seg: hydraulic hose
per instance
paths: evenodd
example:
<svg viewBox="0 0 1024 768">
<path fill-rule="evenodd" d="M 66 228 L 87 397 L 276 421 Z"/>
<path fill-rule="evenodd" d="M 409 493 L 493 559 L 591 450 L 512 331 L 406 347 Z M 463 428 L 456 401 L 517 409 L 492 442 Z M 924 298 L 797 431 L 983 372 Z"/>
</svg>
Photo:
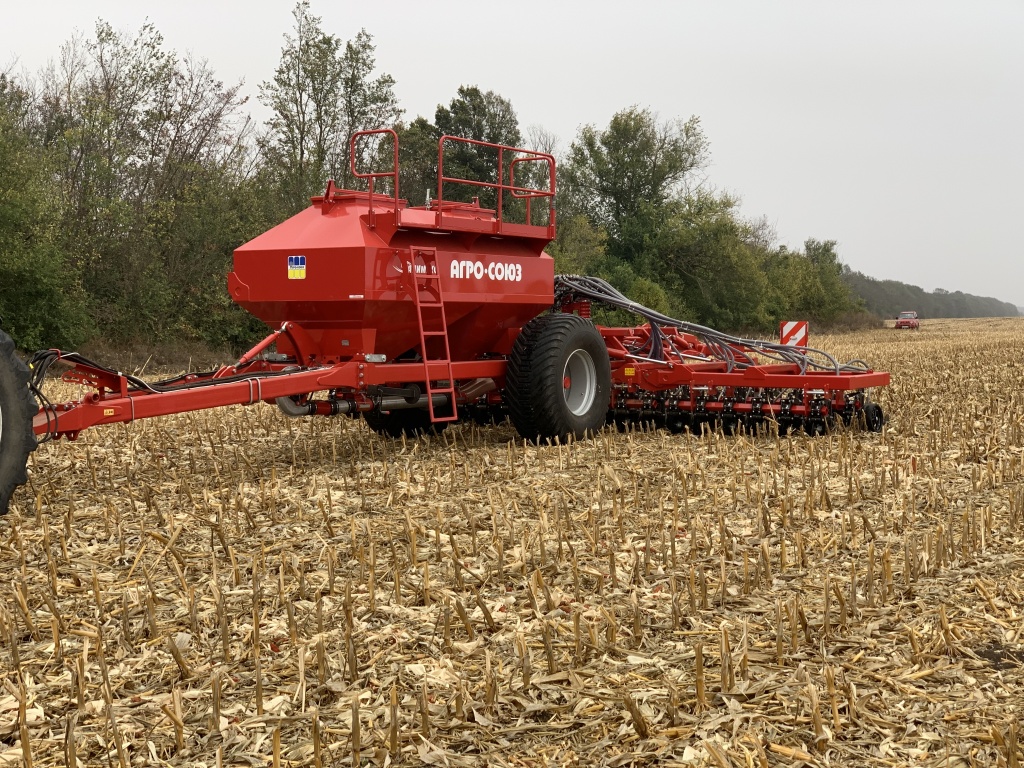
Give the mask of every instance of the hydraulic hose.
<svg viewBox="0 0 1024 768">
<path fill-rule="evenodd" d="M 333 415 L 346 414 L 371 409 L 370 403 L 362 404 L 352 400 L 333 399 L 321 400 L 309 400 L 303 403 L 297 402 L 294 398 L 285 396 L 274 399 L 276 404 L 285 415 L 294 418 L 315 415 Z M 423 396 L 411 402 L 400 396 L 387 396 L 375 401 L 381 411 L 390 411 L 404 409 L 420 408 L 424 409 L 428 407 L 428 398 Z M 433 394 L 432 399 L 435 407 L 444 406 L 448 401 L 448 397 L 443 394 Z M 329 405 L 329 413 L 321 409 L 321 405 Z"/>
<path fill-rule="evenodd" d="M 729 371 L 755 364 L 740 348 L 755 350 L 767 359 L 798 366 L 801 373 L 806 373 L 807 369 L 826 370 L 838 373 L 859 372 L 869 369 L 863 360 L 852 360 L 842 364 L 825 351 L 810 347 L 796 347 L 768 341 L 733 336 L 702 325 L 672 318 L 629 299 L 601 278 L 575 275 L 555 275 L 555 295 L 556 303 L 565 298 L 576 297 L 635 313 L 647 320 L 651 329 L 650 343 L 635 353 L 647 352 L 651 359 L 663 360 L 664 335 L 661 327 L 672 327 L 686 332 L 700 339 L 709 350 L 713 358 L 726 363 Z M 668 345 L 678 357 L 683 357 L 668 340 Z"/>
</svg>

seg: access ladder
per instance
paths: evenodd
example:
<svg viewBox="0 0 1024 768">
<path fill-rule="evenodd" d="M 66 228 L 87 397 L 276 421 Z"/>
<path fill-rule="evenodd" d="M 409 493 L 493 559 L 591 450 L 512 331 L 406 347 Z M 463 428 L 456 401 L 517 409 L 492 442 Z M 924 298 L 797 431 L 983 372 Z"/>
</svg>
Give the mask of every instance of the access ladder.
<svg viewBox="0 0 1024 768">
<path fill-rule="evenodd" d="M 416 308 L 420 341 L 420 349 L 424 367 L 425 392 L 432 422 L 452 422 L 458 419 L 446 316 L 440 274 L 437 268 L 436 248 L 416 248 L 413 255 L 421 258 L 410 259 L 405 266 L 411 284 L 411 291 Z M 434 379 L 430 371 L 442 363 L 447 374 L 445 379 Z M 449 405 L 448 413 L 439 410 L 434 395 L 444 395 Z M 425 268 L 423 272 L 416 272 L 419 264 Z M 434 384 L 444 382 L 443 387 Z"/>
</svg>

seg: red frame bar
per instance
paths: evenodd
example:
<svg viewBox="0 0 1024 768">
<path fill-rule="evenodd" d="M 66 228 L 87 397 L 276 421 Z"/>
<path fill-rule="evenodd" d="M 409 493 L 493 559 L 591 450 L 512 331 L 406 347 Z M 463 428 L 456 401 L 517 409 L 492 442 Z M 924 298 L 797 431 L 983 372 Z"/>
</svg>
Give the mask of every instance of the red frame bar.
<svg viewBox="0 0 1024 768">
<path fill-rule="evenodd" d="M 63 375 L 64 380 L 96 389 L 81 399 L 39 410 L 32 424 L 36 435 L 66 436 L 73 440 L 84 428 L 230 405 L 271 402 L 280 397 L 306 396 L 324 390 L 336 390 L 341 398 L 372 405 L 368 387 L 443 380 L 455 381 L 493 378 L 500 389 L 508 368 L 505 359 L 396 363 L 371 363 L 360 357 L 327 366 L 288 371 L 296 362 L 270 362 L 256 356 L 285 334 L 303 360 L 307 334 L 301 326 L 287 322 L 235 362 L 210 373 L 189 375 L 166 385 L 167 391 L 131 389 L 132 382 L 124 375 L 79 363 Z M 631 358 L 621 340 L 643 338 L 650 330 L 645 326 L 636 328 L 601 328 L 612 359 L 612 382 L 622 403 L 622 390 L 626 389 L 626 403 L 633 392 L 662 402 L 674 400 L 670 392 L 684 386 L 690 387 L 689 400 L 675 403 L 711 414 L 725 411 L 726 403 L 716 397 L 704 398 L 697 394 L 703 389 L 727 393 L 736 388 L 763 390 L 802 390 L 802 397 L 790 406 L 792 416 L 810 415 L 812 400 L 825 399 L 834 410 L 842 406 L 845 393 L 890 384 L 888 372 L 811 370 L 802 372 L 797 364 L 781 364 L 732 366 L 717 359 L 688 363 Z M 740 400 L 728 406 L 737 414 L 753 413 L 753 404 Z M 780 404 L 762 403 L 761 414 L 781 413 Z M 695 358 L 707 349 L 698 343 L 688 347 Z M 680 344 L 689 340 L 677 335 L 675 341 Z M 737 356 L 744 356 L 743 349 L 733 348 Z"/>
<path fill-rule="evenodd" d="M 221 380 L 206 386 L 194 386 L 199 382 L 216 380 L 223 367 L 214 373 L 186 378 L 184 383 L 192 386 L 159 393 L 143 390 L 128 391 L 128 380 L 122 376 L 123 385 L 115 391 L 100 390 L 78 400 L 55 405 L 53 411 L 41 410 L 34 416 L 33 429 L 37 435 L 51 434 L 75 439 L 79 432 L 90 427 L 231 405 L 243 405 L 341 388 L 349 390 L 354 398 L 369 399 L 365 389 L 370 386 L 423 381 L 424 363 L 400 363 L 378 364 L 352 360 L 336 365 L 275 374 L 288 366 L 259 361 L 238 373 L 246 378 L 239 380 Z M 503 359 L 451 362 L 451 376 L 458 380 L 482 378 L 504 379 L 506 365 Z M 427 373 L 433 381 L 449 377 L 447 363 L 427 363 Z M 82 383 L 92 369 L 77 364 L 74 369 L 64 374 L 65 380 Z"/>
</svg>

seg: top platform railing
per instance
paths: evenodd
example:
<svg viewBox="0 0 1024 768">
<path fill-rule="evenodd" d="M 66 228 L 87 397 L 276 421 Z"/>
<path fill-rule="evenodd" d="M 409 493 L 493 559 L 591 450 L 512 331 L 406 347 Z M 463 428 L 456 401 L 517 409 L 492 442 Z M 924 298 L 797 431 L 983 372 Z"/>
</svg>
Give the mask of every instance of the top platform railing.
<svg viewBox="0 0 1024 768">
<path fill-rule="evenodd" d="M 351 170 L 354 177 L 368 181 L 368 206 L 370 227 L 375 227 L 378 214 L 374 207 L 390 197 L 394 210 L 394 225 L 398 228 L 409 227 L 468 232 L 551 240 L 555 237 L 556 216 L 554 203 L 556 179 L 555 162 L 551 154 L 493 143 L 447 135 L 440 137 L 438 144 L 438 161 L 437 196 L 424 207 L 406 206 L 399 200 L 399 140 L 393 129 L 357 131 L 350 139 Z M 391 169 L 379 171 L 359 171 L 357 147 L 361 139 L 374 136 L 391 136 Z M 484 161 L 482 171 L 491 179 L 472 179 L 445 173 L 445 162 L 455 166 L 459 162 L 449 157 L 460 148 L 469 149 L 473 158 Z M 481 207 L 476 196 L 472 202 L 445 197 L 446 189 L 450 193 L 453 187 L 478 189 L 494 199 L 494 209 Z M 378 181 L 390 182 L 391 196 L 375 192 Z M 515 181 L 517 172 L 522 176 L 530 176 L 537 186 Z M 541 219 L 542 223 L 534 224 L 534 219 Z"/>
</svg>

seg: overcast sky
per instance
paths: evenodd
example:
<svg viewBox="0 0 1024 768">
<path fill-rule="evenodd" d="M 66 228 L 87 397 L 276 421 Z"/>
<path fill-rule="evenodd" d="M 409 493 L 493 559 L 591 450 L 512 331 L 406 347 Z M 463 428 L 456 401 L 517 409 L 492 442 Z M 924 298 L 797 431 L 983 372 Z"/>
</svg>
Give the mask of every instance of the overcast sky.
<svg viewBox="0 0 1024 768">
<path fill-rule="evenodd" d="M 348 40 L 364 27 L 376 43 L 378 71 L 392 74 L 406 118 L 429 117 L 464 84 L 499 93 L 514 105 L 522 128 L 538 125 L 556 134 L 564 150 L 584 123 L 604 127 L 616 111 L 638 104 L 664 119 L 699 115 L 712 148 L 708 184 L 741 197 L 743 216 L 768 219 L 782 244 L 798 248 L 808 238 L 837 240 L 841 260 L 869 276 L 999 298 L 1024 307 L 1024 251 L 1020 232 L 1024 209 L 1024 0 L 832 0 L 568 1 L 520 3 L 311 0 L 311 9 L 326 31 Z M 7 1 L 0 26 L 0 69 L 35 72 L 77 31 L 91 36 L 97 18 L 134 33 L 148 18 L 164 36 L 166 48 L 205 58 L 225 82 L 243 81 L 254 117 L 266 115 L 256 98 L 258 84 L 271 78 L 292 20 L 292 0 L 146 2 L 142 0 Z"/>
</svg>

